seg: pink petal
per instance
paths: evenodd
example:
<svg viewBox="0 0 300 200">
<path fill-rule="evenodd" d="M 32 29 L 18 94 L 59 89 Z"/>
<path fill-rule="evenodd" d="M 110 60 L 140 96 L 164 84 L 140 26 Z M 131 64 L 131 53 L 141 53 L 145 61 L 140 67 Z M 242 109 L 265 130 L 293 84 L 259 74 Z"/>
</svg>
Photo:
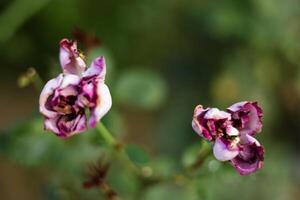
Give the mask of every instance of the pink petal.
<svg viewBox="0 0 300 200">
<path fill-rule="evenodd" d="M 239 120 L 241 121 L 241 127 L 239 127 L 241 135 L 247 135 L 245 134 L 254 135 L 260 132 L 262 128 L 262 119 L 261 121 L 262 115 L 262 109 L 258 106 L 257 102 L 252 102 L 244 101 L 234 104 L 227 109 L 232 115 L 232 121 Z M 239 113 L 245 112 L 249 113 L 245 116 L 240 117 Z"/>
<path fill-rule="evenodd" d="M 239 153 L 239 148 L 229 149 L 229 144 L 225 144 L 226 141 L 222 140 L 224 139 L 218 138 L 220 139 L 216 139 L 213 149 L 214 156 L 215 156 L 217 160 L 222 161 L 227 161 L 232 159 L 238 155 Z"/>
<path fill-rule="evenodd" d="M 64 74 L 63 80 L 60 86 L 60 88 L 64 88 L 70 85 L 78 85 L 80 82 L 81 78 L 79 76 L 71 74 L 66 74 L 65 76 Z"/>
<path fill-rule="evenodd" d="M 57 126 L 57 120 L 58 120 L 60 116 L 58 115 L 52 118 L 45 118 L 44 122 L 44 126 L 45 130 L 51 131 L 57 134 L 61 133 L 60 132 Z"/>
<path fill-rule="evenodd" d="M 238 136 L 239 135 L 239 131 L 231 125 L 229 125 L 226 127 L 226 131 L 227 135 L 232 136 Z"/>
<path fill-rule="evenodd" d="M 112 101 L 109 89 L 104 83 L 100 82 L 98 82 L 97 89 L 97 97 L 96 106 L 93 108 L 91 108 L 91 113 L 89 123 L 90 127 L 95 127 L 97 122 L 110 110 L 112 103 Z"/>
<path fill-rule="evenodd" d="M 57 114 L 57 113 L 53 111 L 48 109 L 47 106 L 47 101 L 49 97 L 53 94 L 55 89 L 58 88 L 61 83 L 63 79 L 63 75 L 61 74 L 56 78 L 52 79 L 47 82 L 42 91 L 40 95 L 39 102 L 39 109 L 42 114 L 47 117 L 52 118 L 56 116 Z"/>
<path fill-rule="evenodd" d="M 71 41 L 67 39 L 62 39 L 60 43 L 60 63 L 63 69 L 63 72 L 66 74 L 72 74 L 81 75 L 86 68 L 86 65 L 84 61 L 80 56 L 77 49 L 77 44 L 75 41 Z"/>
<path fill-rule="evenodd" d="M 217 120 L 222 119 L 226 119 L 230 120 L 231 119 L 231 115 L 228 113 L 224 111 L 221 111 L 217 108 L 212 108 L 208 110 L 204 117 L 207 119 L 212 119 Z"/>
<path fill-rule="evenodd" d="M 206 130 L 203 130 L 203 128 L 198 119 L 198 118 L 202 113 L 206 112 L 209 108 L 204 109 L 202 105 L 197 105 L 194 110 L 194 113 L 192 123 L 192 127 L 196 133 L 200 136 L 210 140 L 211 139 L 213 138 L 208 134 L 205 134 L 206 137 L 203 136 L 203 132 Z"/>
<path fill-rule="evenodd" d="M 254 172 L 263 167 L 264 153 L 264 147 L 260 145 L 260 143 L 254 138 L 248 135 L 247 135 L 241 140 L 242 146 L 239 155 L 232 159 L 231 162 L 232 164 L 238 172 L 242 175 L 248 175 Z"/>
<path fill-rule="evenodd" d="M 86 124 L 86 117 L 84 113 L 79 115 L 79 113 L 71 119 L 69 119 L 68 115 L 59 115 L 53 118 L 46 118 L 44 124 L 45 130 L 48 130 L 54 132 L 58 136 L 63 138 L 67 138 L 72 136 L 75 134 L 80 133 L 85 131 L 87 127 Z"/>
<path fill-rule="evenodd" d="M 90 67 L 83 73 L 83 77 L 88 77 L 97 76 L 100 80 L 104 81 L 106 73 L 106 67 L 105 58 L 102 56 L 100 56 L 93 60 L 93 61 Z"/>
</svg>

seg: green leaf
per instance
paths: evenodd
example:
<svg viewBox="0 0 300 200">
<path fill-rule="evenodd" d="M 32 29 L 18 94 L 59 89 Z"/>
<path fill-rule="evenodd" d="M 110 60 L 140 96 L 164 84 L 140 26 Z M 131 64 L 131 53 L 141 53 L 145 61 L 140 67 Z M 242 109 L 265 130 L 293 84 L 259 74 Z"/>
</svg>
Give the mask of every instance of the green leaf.
<svg viewBox="0 0 300 200">
<path fill-rule="evenodd" d="M 136 164 L 141 165 L 143 165 L 149 162 L 149 157 L 145 150 L 135 145 L 127 145 L 125 148 L 125 150 L 127 154 L 131 161 L 132 161 Z"/>
<path fill-rule="evenodd" d="M 15 0 L 15 1 L 11 3 L 5 11 L 1 13 L 0 18 L 0 43 L 4 42 L 10 38 L 22 24 L 49 2 L 49 0 Z"/>
<path fill-rule="evenodd" d="M 165 82 L 162 77 L 158 74 L 154 72 L 143 70 L 134 70 L 130 71 L 124 72 L 117 83 L 115 93 L 115 98 L 119 103 L 124 104 L 131 106 L 135 108 L 146 109 L 156 109 L 161 106 L 166 98 L 167 91 L 167 87 Z"/>
</svg>

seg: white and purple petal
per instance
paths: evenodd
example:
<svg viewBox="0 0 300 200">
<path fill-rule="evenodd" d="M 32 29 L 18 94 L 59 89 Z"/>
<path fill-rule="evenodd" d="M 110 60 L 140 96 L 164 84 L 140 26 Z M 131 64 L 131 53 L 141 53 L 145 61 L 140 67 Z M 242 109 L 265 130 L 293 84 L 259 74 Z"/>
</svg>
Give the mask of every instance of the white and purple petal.
<svg viewBox="0 0 300 200">
<path fill-rule="evenodd" d="M 96 76 L 98 80 L 104 82 L 106 73 L 106 67 L 105 58 L 102 56 L 100 56 L 93 60 L 91 66 L 83 73 L 83 77 L 87 77 L 87 78 Z"/>
<path fill-rule="evenodd" d="M 112 100 L 110 92 L 108 86 L 101 82 L 99 82 L 97 86 L 97 98 L 96 102 L 95 107 L 90 108 L 91 114 L 90 112 L 89 126 L 91 127 L 95 127 L 97 122 L 109 111 L 112 105 Z"/>
<path fill-rule="evenodd" d="M 204 109 L 201 105 L 199 105 L 195 107 L 193 119 L 192 122 L 192 126 L 196 133 L 205 139 L 210 141 L 215 139 L 217 138 L 219 134 L 223 134 L 223 130 L 230 124 L 231 115 L 228 113 L 220 110 L 216 108 L 208 108 Z"/>
<path fill-rule="evenodd" d="M 61 74 L 56 78 L 52 79 L 47 82 L 42 91 L 40 95 L 39 102 L 39 109 L 42 114 L 47 117 L 51 118 L 56 116 L 58 114 L 53 110 L 52 109 L 49 100 L 54 93 L 54 92 L 60 85 L 63 79 L 63 75 Z"/>
<path fill-rule="evenodd" d="M 75 134 L 83 132 L 87 129 L 86 122 L 87 122 L 85 113 L 83 112 L 80 113 L 64 115 L 60 115 L 53 118 L 46 118 L 44 123 L 45 129 L 54 132 L 58 136 L 63 138 L 67 138 L 72 136 Z"/>
<path fill-rule="evenodd" d="M 227 161 L 232 159 L 236 157 L 239 153 L 239 147 L 235 144 L 234 144 L 230 141 L 223 138 L 217 138 L 214 144 L 213 150 L 214 156 L 215 156 L 217 160 L 222 161 Z"/>
<path fill-rule="evenodd" d="M 239 129 L 241 135 L 247 135 L 245 134 L 251 135 L 255 135 L 255 134 L 260 132 L 262 128 L 262 115 L 263 117 L 262 109 L 258 106 L 257 102 L 252 102 L 244 101 L 231 105 L 227 110 L 232 116 L 233 125 Z"/>
<path fill-rule="evenodd" d="M 108 88 L 104 83 L 106 71 L 106 66 L 104 57 L 97 57 L 92 63 L 89 69 L 86 70 L 86 64 L 78 51 L 76 42 L 65 39 L 60 41 L 60 62 L 64 73 L 49 81 L 45 86 L 40 96 L 40 112 L 44 115 L 45 119 L 44 125 L 46 130 L 50 130 L 60 137 L 66 138 L 78 133 L 85 131 L 87 128 L 86 108 L 90 110 L 89 127 L 95 127 L 97 122 L 108 112 L 111 107 L 112 102 L 110 93 Z"/>
<path fill-rule="evenodd" d="M 264 147 L 254 138 L 251 136 L 247 135 L 242 138 L 241 143 L 241 149 L 238 155 L 234 158 L 231 161 L 232 164 L 238 172 L 242 175 L 248 175 L 254 172 L 263 167 L 264 155 Z"/>
<path fill-rule="evenodd" d="M 67 39 L 62 39 L 60 43 L 60 63 L 65 74 L 72 74 L 81 75 L 84 71 L 86 69 L 86 65 L 83 59 L 81 58 L 79 53 L 77 49 L 77 45 L 76 41 L 71 41 Z"/>
<path fill-rule="evenodd" d="M 192 123 L 192 126 L 195 132 L 202 137 L 207 138 L 205 139 L 211 140 L 212 138 L 209 134 L 208 132 L 200 123 L 201 116 L 203 116 L 205 112 L 206 113 L 209 108 L 204 109 L 202 105 L 199 105 L 195 107 L 194 112 Z"/>
<path fill-rule="evenodd" d="M 231 115 L 228 113 L 224 111 L 221 111 L 217 108 L 212 108 L 208 110 L 205 115 L 204 118 L 209 119 L 215 120 L 226 119 L 230 120 L 231 119 Z"/>
</svg>

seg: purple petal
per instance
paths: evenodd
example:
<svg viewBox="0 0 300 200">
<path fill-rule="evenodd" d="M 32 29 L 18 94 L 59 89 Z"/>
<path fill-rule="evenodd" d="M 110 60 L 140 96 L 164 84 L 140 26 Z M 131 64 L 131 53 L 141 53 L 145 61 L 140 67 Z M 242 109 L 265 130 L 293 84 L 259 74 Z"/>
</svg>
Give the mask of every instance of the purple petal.
<svg viewBox="0 0 300 200">
<path fill-rule="evenodd" d="M 54 90 L 58 88 L 61 83 L 63 79 L 63 75 L 61 74 L 56 78 L 52 79 L 47 82 L 42 91 L 40 95 L 39 102 L 39 109 L 42 114 L 47 117 L 52 118 L 56 116 L 57 114 L 55 111 L 51 110 L 47 104 L 48 98 L 52 95 L 54 94 Z"/>
<path fill-rule="evenodd" d="M 243 101 L 245 102 L 240 102 L 235 104 L 231 106 L 227 109 L 232 115 L 232 120 L 235 127 L 237 127 L 240 131 L 241 135 L 247 135 L 247 134 L 251 135 L 255 135 L 255 134 L 260 132 L 262 128 L 262 109 L 258 106 L 257 102 L 253 102 Z"/>
<path fill-rule="evenodd" d="M 256 139 L 248 135 L 246 135 L 241 142 L 243 143 L 241 149 L 240 153 L 234 158 L 231 161 L 232 164 L 238 172 L 242 175 L 248 175 L 254 172 L 263 167 L 264 153 L 264 148 L 259 143 Z"/>
<path fill-rule="evenodd" d="M 204 115 L 202 114 L 207 112 L 206 111 L 210 108 L 204 109 L 203 109 L 202 105 L 198 105 L 198 107 L 197 105 L 194 111 L 194 114 L 192 122 L 192 126 L 195 132 L 202 137 L 204 137 L 203 132 L 204 132 L 203 128 L 204 129 L 201 125 L 199 120 L 198 119 L 199 116 Z M 204 138 L 207 138 L 209 140 L 213 139 L 212 138 L 209 134 Z"/>
<path fill-rule="evenodd" d="M 81 75 L 84 71 L 86 69 L 86 65 L 84 61 L 80 56 L 80 55 L 77 50 L 77 44 L 75 41 L 71 41 L 67 39 L 62 39 L 60 43 L 60 63 L 63 69 L 63 72 L 66 74 L 72 74 Z"/>
<path fill-rule="evenodd" d="M 222 129 L 226 128 L 226 126 L 230 125 L 231 121 L 230 123 L 231 116 L 229 113 L 222 111 L 216 108 L 209 108 L 205 109 L 200 105 L 199 105 L 195 108 L 192 122 L 192 126 L 196 133 L 201 136 L 205 139 L 210 141 L 211 140 L 215 139 L 220 133 L 219 132 L 224 130 Z"/>
<path fill-rule="evenodd" d="M 218 139 L 216 139 L 213 149 L 214 156 L 215 156 L 217 160 L 222 161 L 227 161 L 232 159 L 238 155 L 239 153 L 239 148 L 237 147 L 231 147 L 230 142 L 225 140 L 226 139 L 220 138 Z"/>
<path fill-rule="evenodd" d="M 55 118 L 47 118 L 45 119 L 45 123 L 44 125 L 46 130 L 49 130 L 55 133 L 56 133 L 56 135 L 60 137 L 67 138 L 72 136 L 75 134 L 80 133 L 85 131 L 87 127 L 86 124 L 86 117 L 84 113 L 78 113 L 76 114 L 72 114 L 56 116 Z"/>
<path fill-rule="evenodd" d="M 93 61 L 90 67 L 83 73 L 83 77 L 90 77 L 97 76 L 100 80 L 104 81 L 106 73 L 106 67 L 105 58 L 102 56 L 100 56 L 93 60 Z"/>
<path fill-rule="evenodd" d="M 112 103 L 112 101 L 109 89 L 108 88 L 104 83 L 100 82 L 98 82 L 97 87 L 97 95 L 96 106 L 90 109 L 91 110 L 89 122 L 90 127 L 95 127 L 97 122 L 110 110 Z"/>
</svg>

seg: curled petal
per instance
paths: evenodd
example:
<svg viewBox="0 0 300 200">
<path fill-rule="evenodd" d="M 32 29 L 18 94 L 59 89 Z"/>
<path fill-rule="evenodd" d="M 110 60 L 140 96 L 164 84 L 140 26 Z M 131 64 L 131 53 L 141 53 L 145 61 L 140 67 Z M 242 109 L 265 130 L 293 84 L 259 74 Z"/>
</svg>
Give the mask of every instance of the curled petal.
<svg viewBox="0 0 300 200">
<path fill-rule="evenodd" d="M 104 81 L 106 73 L 106 67 L 105 58 L 102 56 L 100 56 L 93 60 L 93 61 L 90 67 L 83 73 L 83 77 L 90 77 L 97 76 L 99 80 L 100 80 Z"/>
<path fill-rule="evenodd" d="M 89 122 L 90 127 L 95 127 L 97 122 L 110 110 L 112 103 L 111 95 L 107 85 L 101 82 L 99 82 L 97 86 L 97 95 L 96 106 L 90 109 L 91 111 Z"/>
<path fill-rule="evenodd" d="M 215 156 L 217 160 L 222 161 L 227 161 L 232 159 L 238 155 L 239 153 L 239 149 L 237 146 L 233 147 L 231 146 L 230 142 L 225 140 L 226 139 L 220 138 L 218 139 L 216 139 L 213 149 L 214 156 Z"/>
<path fill-rule="evenodd" d="M 243 143 L 241 149 L 240 153 L 234 158 L 231 161 L 232 164 L 238 172 L 242 175 L 247 175 L 252 173 L 263 167 L 264 153 L 264 149 L 256 139 L 248 135 L 246 135 L 241 142 Z"/>
<path fill-rule="evenodd" d="M 213 138 L 209 135 L 209 134 L 207 130 L 203 127 L 201 126 L 199 118 L 201 117 L 199 116 L 203 116 L 204 112 L 205 114 L 206 112 L 209 108 L 205 109 L 201 106 L 203 105 L 199 105 L 195 107 L 194 114 L 192 122 L 192 126 L 195 132 L 202 137 L 204 137 L 210 140 Z"/>
<path fill-rule="evenodd" d="M 80 82 L 81 78 L 79 76 L 71 74 L 66 74 L 68 75 L 64 75 L 63 80 L 60 86 L 60 88 L 64 88 L 70 85 L 78 85 Z"/>
<path fill-rule="evenodd" d="M 207 129 L 204 125 L 203 123 L 205 123 L 203 119 L 205 114 L 210 108 L 203 109 L 202 105 L 197 105 L 194 111 L 193 121 L 192 122 L 192 126 L 195 132 L 202 137 L 203 137 L 208 140 L 212 140 L 212 136 L 211 135 Z"/>
<path fill-rule="evenodd" d="M 81 58 L 79 53 L 77 49 L 77 44 L 75 41 L 71 41 L 67 39 L 63 39 L 60 43 L 60 63 L 62 67 L 65 74 L 72 74 L 81 75 L 84 70 L 85 70 L 86 66 L 86 65 L 83 59 Z"/>
<path fill-rule="evenodd" d="M 59 115 L 53 118 L 46 118 L 44 123 L 45 129 L 53 132 L 57 134 L 56 135 L 60 137 L 67 138 L 75 134 L 80 133 L 85 131 L 87 127 L 86 124 L 86 117 L 84 113 L 80 113 L 82 114 L 73 114 L 63 115 Z"/>
<path fill-rule="evenodd" d="M 204 117 L 207 119 L 219 120 L 220 119 L 226 119 L 230 120 L 231 119 L 231 115 L 228 113 L 224 111 L 221 111 L 217 108 L 212 108 L 208 110 Z"/>
<path fill-rule="evenodd" d="M 218 134 L 217 132 L 226 128 L 230 123 L 231 115 L 228 113 L 220 110 L 216 108 L 208 108 L 204 109 L 201 105 L 199 105 L 195 108 L 192 122 L 192 126 L 196 133 L 204 138 L 209 141 L 215 139 L 215 136 L 216 138 Z"/>
<path fill-rule="evenodd" d="M 239 131 L 231 125 L 229 125 L 226 127 L 226 131 L 227 135 L 232 136 L 238 136 L 239 135 Z"/>
<path fill-rule="evenodd" d="M 44 129 L 50 131 L 51 131 L 57 134 L 60 134 L 60 132 L 57 126 L 57 122 L 60 116 L 56 115 L 58 116 L 56 116 L 52 118 L 45 118 L 44 123 Z"/>
<path fill-rule="evenodd" d="M 254 135 L 262 130 L 262 109 L 258 106 L 257 102 L 252 102 L 244 101 L 235 104 L 231 106 L 227 109 L 232 115 L 232 120 L 234 124 L 235 128 L 237 126 L 240 131 L 241 135 Z"/>
<path fill-rule="evenodd" d="M 52 79 L 47 82 L 42 91 L 40 95 L 39 102 L 39 109 L 42 114 L 47 117 L 52 118 L 56 116 L 57 114 L 56 112 L 52 110 L 50 105 L 49 104 L 48 100 L 50 96 L 54 94 L 54 90 L 60 85 L 63 79 L 63 75 L 61 74 L 56 78 Z"/>
</svg>

